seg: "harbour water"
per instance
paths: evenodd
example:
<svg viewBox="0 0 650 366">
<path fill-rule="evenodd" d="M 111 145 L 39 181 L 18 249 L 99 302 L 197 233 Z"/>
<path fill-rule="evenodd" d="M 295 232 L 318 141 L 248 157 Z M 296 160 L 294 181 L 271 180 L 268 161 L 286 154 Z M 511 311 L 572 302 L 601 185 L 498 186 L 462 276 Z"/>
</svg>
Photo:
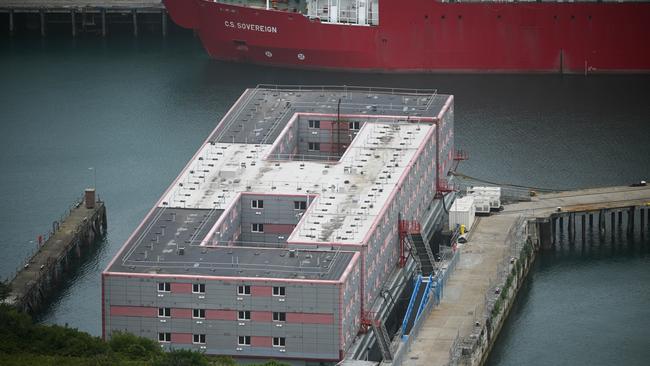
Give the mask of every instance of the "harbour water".
<svg viewBox="0 0 650 366">
<path fill-rule="evenodd" d="M 650 177 L 650 102 L 650 76 L 514 75 L 386 75 L 301 71 L 222 63 L 210 60 L 192 34 L 176 34 L 165 39 L 146 34 L 135 40 L 131 36 L 102 38 L 83 37 L 73 40 L 66 36 L 0 38 L 0 170 L 0 201 L 4 208 L 0 221 L 0 278 L 10 277 L 35 247 L 36 236 L 46 232 L 85 187 L 94 185 L 107 206 L 109 228 L 105 242 L 74 272 L 40 318 L 45 323 L 67 324 L 99 336 L 100 332 L 100 272 L 244 88 L 262 84 L 333 84 L 428 88 L 455 95 L 456 145 L 468 151 L 471 159 L 459 167 L 461 172 L 491 181 L 557 189 L 626 184 Z M 490 359 L 490 365 L 643 364 L 650 357 L 649 334 L 650 269 L 646 242 L 632 241 L 634 251 L 604 249 L 600 255 L 582 254 L 578 248 L 541 256 Z"/>
</svg>

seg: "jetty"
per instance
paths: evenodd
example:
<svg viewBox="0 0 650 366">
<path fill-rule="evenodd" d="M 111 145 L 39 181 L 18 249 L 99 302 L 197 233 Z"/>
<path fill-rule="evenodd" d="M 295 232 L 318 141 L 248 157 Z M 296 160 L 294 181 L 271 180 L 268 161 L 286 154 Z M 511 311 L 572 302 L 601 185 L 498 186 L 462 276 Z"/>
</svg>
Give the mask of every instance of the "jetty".
<svg viewBox="0 0 650 366">
<path fill-rule="evenodd" d="M 68 215 L 60 223 L 55 221 L 51 235 L 40 246 L 35 253 L 17 273 L 10 283 L 11 291 L 5 302 L 25 312 L 33 314 L 42 308 L 44 301 L 52 292 L 70 265 L 73 258 L 77 258 L 81 256 L 83 248 L 92 245 L 98 237 L 105 235 L 107 226 L 105 204 L 96 198 L 95 189 L 87 189 L 82 199 L 70 210 Z"/>
<path fill-rule="evenodd" d="M 15 34 L 21 25 L 30 24 L 33 29 L 34 25 L 40 32 L 41 36 L 46 36 L 49 25 L 69 25 L 70 34 L 74 37 L 81 33 L 95 33 L 105 36 L 109 33 L 111 25 L 131 27 L 134 36 L 138 36 L 142 27 L 151 25 L 155 28 L 159 28 L 162 35 L 166 37 L 168 28 L 168 17 L 167 12 L 161 0 L 23 0 L 0 0 L 0 14 L 5 13 L 8 17 L 8 28 L 11 35 Z"/>
<path fill-rule="evenodd" d="M 635 237 L 644 237 L 650 227 L 650 186 L 624 187 L 618 186 L 542 194 L 528 201 L 505 205 L 503 211 L 476 220 L 466 243 L 459 246 L 460 260 L 445 287 L 445 293 L 439 304 L 423 317 L 414 326 L 411 335 L 401 340 L 397 352 L 398 356 L 391 363 L 383 360 L 382 364 L 402 364 L 410 366 L 483 365 L 508 315 L 517 293 L 535 258 L 537 250 L 552 250 L 558 245 L 564 245 L 559 236 L 569 239 L 569 243 L 583 241 L 587 235 L 614 235 L 622 232 Z"/>
</svg>

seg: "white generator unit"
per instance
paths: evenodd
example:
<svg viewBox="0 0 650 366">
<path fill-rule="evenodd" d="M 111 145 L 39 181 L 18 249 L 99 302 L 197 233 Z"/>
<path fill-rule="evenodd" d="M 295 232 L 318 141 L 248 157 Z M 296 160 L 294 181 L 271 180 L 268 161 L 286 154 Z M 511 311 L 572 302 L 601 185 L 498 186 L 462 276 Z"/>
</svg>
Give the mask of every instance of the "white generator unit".
<svg viewBox="0 0 650 366">
<path fill-rule="evenodd" d="M 475 210 L 474 203 L 475 197 L 471 196 L 466 196 L 461 198 L 456 199 L 449 210 L 449 227 L 450 231 L 454 231 L 454 230 L 461 225 L 465 225 L 466 230 L 470 230 L 473 224 L 475 215 Z"/>
<path fill-rule="evenodd" d="M 473 194 L 467 197 L 471 197 L 474 199 L 475 213 L 476 214 L 485 214 L 489 215 L 491 210 L 491 202 L 489 197 L 487 196 Z"/>
<path fill-rule="evenodd" d="M 499 210 L 501 206 L 501 187 L 472 187 L 468 189 L 467 194 L 477 197 L 482 197 L 488 200 L 491 210 Z"/>
</svg>

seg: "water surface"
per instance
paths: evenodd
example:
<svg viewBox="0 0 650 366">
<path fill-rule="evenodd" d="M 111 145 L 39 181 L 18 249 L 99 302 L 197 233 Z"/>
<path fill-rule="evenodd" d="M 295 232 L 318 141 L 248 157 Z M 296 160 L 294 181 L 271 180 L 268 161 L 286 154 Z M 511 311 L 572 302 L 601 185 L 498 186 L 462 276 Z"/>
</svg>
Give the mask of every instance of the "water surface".
<svg viewBox="0 0 650 366">
<path fill-rule="evenodd" d="M 101 334 L 100 273 L 212 129 L 245 88 L 261 84 L 333 84 L 428 88 L 455 95 L 456 144 L 469 152 L 471 160 L 461 165 L 461 172 L 493 181 L 554 188 L 571 188 L 623 184 L 650 177 L 650 102 L 650 76 L 476 75 L 388 75 L 301 71 L 230 64 L 209 60 L 198 41 L 190 35 L 177 35 L 164 40 L 151 34 L 139 37 L 77 38 L 53 35 L 44 40 L 36 37 L 0 38 L 0 172 L 0 201 L 4 209 L 0 221 L 0 277 L 9 277 L 33 249 L 36 236 L 47 231 L 85 187 L 93 185 L 95 171 L 98 192 L 108 207 L 108 237 L 55 296 L 40 318 L 47 323 L 68 324 L 96 335 Z M 542 258 L 532 275 L 513 322 L 522 326 L 507 326 L 491 364 L 561 364 L 558 355 L 572 351 L 571 365 L 613 361 L 620 353 L 636 353 L 636 361 L 650 358 L 648 343 L 647 282 L 650 272 L 646 257 L 621 256 L 602 260 L 578 258 Z M 571 333 L 550 324 L 570 324 Z M 567 294 L 585 294 L 571 299 Z"/>
</svg>

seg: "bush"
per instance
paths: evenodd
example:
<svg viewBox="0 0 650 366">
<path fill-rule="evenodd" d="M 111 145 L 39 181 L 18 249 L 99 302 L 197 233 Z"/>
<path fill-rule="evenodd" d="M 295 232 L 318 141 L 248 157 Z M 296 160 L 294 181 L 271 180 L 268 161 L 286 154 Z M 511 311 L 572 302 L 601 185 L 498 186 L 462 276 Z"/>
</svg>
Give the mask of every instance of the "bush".
<svg viewBox="0 0 650 366">
<path fill-rule="evenodd" d="M 160 347 L 152 340 L 145 338 L 136 336 L 132 334 L 124 332 L 113 332 L 109 343 L 110 349 L 114 352 L 123 355 L 132 360 L 152 360 L 162 354 Z"/>
<path fill-rule="evenodd" d="M 11 286 L 8 282 L 4 281 L 0 281 L 0 301 L 4 300 L 10 293 L 11 291 Z"/>
<path fill-rule="evenodd" d="M 277 360 L 271 360 L 263 364 L 253 365 L 248 365 L 251 366 L 290 366 L 290 365 L 276 361 Z"/>
<path fill-rule="evenodd" d="M 156 366 L 208 366 L 208 361 L 206 357 L 201 353 L 188 350 L 171 350 L 170 352 L 164 353 L 162 357 L 159 358 L 151 365 Z"/>
<path fill-rule="evenodd" d="M 237 366 L 237 365 L 233 358 L 229 356 L 216 356 L 211 358 L 213 366 Z"/>
<path fill-rule="evenodd" d="M 498 298 L 495 302 L 494 306 L 491 313 L 492 313 L 492 317 L 496 317 L 498 314 L 500 310 L 502 300 L 500 299 L 502 298 Z"/>
<path fill-rule="evenodd" d="M 114 366 L 118 365 L 129 366 L 206 366 L 210 364 L 204 354 L 189 350 L 173 350 L 166 353 L 161 350 L 155 341 L 123 332 L 114 332 L 109 342 L 76 329 L 54 325 L 46 325 L 34 324 L 30 317 L 5 304 L 0 304 L 0 365 L 29 365 Z M 214 366 L 238 366 L 231 357 L 215 357 Z M 269 361 L 262 366 L 290 366 L 274 361 Z"/>
</svg>

